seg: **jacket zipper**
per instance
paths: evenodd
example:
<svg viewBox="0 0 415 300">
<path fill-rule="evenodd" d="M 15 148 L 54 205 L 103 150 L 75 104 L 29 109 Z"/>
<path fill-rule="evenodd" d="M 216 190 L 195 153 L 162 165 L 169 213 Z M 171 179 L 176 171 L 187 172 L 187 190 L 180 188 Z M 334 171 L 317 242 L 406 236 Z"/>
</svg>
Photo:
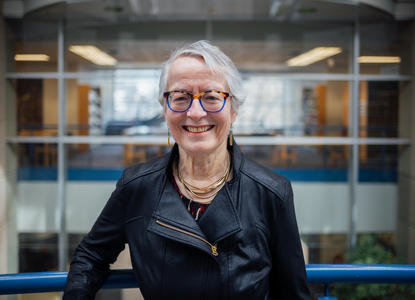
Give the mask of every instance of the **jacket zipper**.
<svg viewBox="0 0 415 300">
<path fill-rule="evenodd" d="M 218 256 L 217 248 L 217 244 L 214 245 L 205 239 L 197 235 L 187 231 L 181 229 L 170 225 L 158 220 L 156 220 L 156 223 L 162 226 L 182 233 L 193 237 L 198 239 L 210 246 L 212 255 L 217 256 Z"/>
</svg>

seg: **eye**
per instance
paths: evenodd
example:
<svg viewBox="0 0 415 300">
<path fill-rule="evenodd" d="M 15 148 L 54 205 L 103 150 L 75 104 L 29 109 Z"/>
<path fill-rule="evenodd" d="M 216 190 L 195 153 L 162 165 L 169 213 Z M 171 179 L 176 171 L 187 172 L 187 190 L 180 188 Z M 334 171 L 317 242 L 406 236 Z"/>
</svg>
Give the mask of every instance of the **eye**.
<svg viewBox="0 0 415 300">
<path fill-rule="evenodd" d="M 223 96 L 220 94 L 215 92 L 211 92 L 204 95 L 204 100 L 207 101 L 221 101 L 223 100 Z"/>
<path fill-rule="evenodd" d="M 176 102 L 180 102 L 187 101 L 189 100 L 189 96 L 187 94 L 178 92 L 176 93 L 171 94 L 171 100 Z"/>
<path fill-rule="evenodd" d="M 184 96 L 180 96 L 175 98 L 174 97 L 174 101 L 186 101 L 187 99 L 188 98 Z"/>
</svg>

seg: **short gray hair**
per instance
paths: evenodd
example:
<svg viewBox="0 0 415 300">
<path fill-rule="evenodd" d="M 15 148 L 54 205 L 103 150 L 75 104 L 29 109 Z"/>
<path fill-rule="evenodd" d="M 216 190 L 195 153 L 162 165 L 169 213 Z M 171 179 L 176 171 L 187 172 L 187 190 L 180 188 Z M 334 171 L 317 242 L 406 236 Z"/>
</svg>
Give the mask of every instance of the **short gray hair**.
<svg viewBox="0 0 415 300">
<path fill-rule="evenodd" d="M 232 98 L 231 104 L 232 104 L 233 111 L 237 113 L 240 105 L 244 102 L 244 94 L 242 90 L 242 79 L 240 74 L 235 65 L 229 57 L 217 47 L 212 45 L 209 41 L 202 40 L 184 46 L 174 51 L 168 60 L 163 64 L 159 84 L 159 101 L 163 106 L 163 93 L 166 91 L 169 69 L 172 63 L 179 57 L 201 57 L 213 73 L 222 74 L 227 82 Z"/>
</svg>

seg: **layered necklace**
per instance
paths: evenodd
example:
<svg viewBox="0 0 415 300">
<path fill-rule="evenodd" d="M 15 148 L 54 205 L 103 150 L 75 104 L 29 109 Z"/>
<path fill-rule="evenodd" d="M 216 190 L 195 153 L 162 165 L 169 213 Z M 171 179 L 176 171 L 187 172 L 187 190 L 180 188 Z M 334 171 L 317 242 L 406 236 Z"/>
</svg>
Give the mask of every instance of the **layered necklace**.
<svg viewBox="0 0 415 300">
<path fill-rule="evenodd" d="M 221 188 L 225 185 L 229 176 L 231 168 L 231 160 L 228 155 L 228 165 L 225 172 L 221 178 L 209 185 L 204 187 L 197 187 L 191 184 L 182 178 L 180 174 L 178 166 L 178 161 L 176 165 L 177 171 L 177 176 L 179 180 L 190 194 L 198 198 L 203 199 L 208 199 L 216 195 Z"/>
</svg>

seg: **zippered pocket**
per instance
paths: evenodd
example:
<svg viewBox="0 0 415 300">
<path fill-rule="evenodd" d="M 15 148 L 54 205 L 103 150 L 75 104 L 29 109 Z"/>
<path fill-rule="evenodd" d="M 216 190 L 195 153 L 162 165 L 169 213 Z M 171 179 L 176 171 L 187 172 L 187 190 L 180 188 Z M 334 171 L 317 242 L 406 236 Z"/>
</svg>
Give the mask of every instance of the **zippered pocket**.
<svg viewBox="0 0 415 300">
<path fill-rule="evenodd" d="M 211 249 L 212 256 L 213 255 L 218 257 L 217 244 L 214 245 L 202 237 L 199 236 L 195 234 L 176 227 L 165 223 L 159 220 L 154 221 L 159 225 L 176 231 L 190 236 L 198 239 L 207 244 Z"/>
</svg>

